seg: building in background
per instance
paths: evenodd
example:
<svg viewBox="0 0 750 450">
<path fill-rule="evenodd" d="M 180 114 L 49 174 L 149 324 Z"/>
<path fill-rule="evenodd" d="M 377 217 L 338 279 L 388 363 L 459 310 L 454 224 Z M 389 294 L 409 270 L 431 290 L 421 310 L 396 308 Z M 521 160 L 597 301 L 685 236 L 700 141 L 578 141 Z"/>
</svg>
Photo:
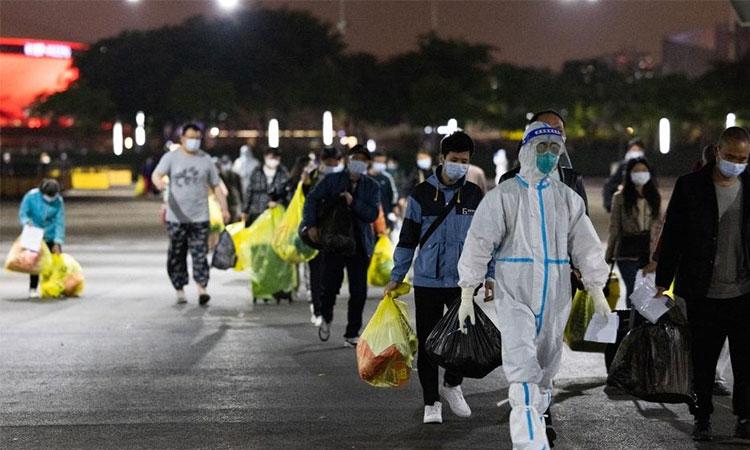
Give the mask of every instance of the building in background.
<svg viewBox="0 0 750 450">
<path fill-rule="evenodd" d="M 713 64 L 720 62 L 730 62 L 734 61 L 750 52 L 750 28 L 732 24 L 720 24 L 714 27 L 692 30 L 670 35 L 664 38 L 662 54 L 662 73 L 667 74 L 685 74 L 689 77 L 694 78 L 699 77 L 712 68 Z"/>
</svg>

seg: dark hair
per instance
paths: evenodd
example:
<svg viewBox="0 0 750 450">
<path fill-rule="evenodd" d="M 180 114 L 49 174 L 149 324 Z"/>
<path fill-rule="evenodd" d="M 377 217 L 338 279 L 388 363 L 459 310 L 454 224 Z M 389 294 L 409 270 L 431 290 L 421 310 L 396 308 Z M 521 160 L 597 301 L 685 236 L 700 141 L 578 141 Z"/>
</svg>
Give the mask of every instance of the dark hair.
<svg viewBox="0 0 750 450">
<path fill-rule="evenodd" d="M 371 156 L 373 159 L 377 157 L 387 157 L 385 153 L 381 151 L 377 150 L 373 152 L 372 151 Z"/>
<path fill-rule="evenodd" d="M 277 148 L 269 147 L 265 150 L 264 155 L 265 156 L 271 155 L 277 157 L 281 157 L 281 153 L 279 149 Z"/>
<path fill-rule="evenodd" d="M 651 179 L 643 187 L 642 194 L 651 209 L 651 214 L 652 218 L 658 218 L 660 214 L 661 198 L 656 182 L 652 168 L 645 158 L 633 158 L 627 162 L 623 180 L 624 185 L 623 189 L 624 205 L 625 212 L 635 212 L 637 207 L 637 202 L 639 195 L 634 184 L 631 179 L 631 173 L 636 164 L 642 164 L 646 166 L 651 174 Z"/>
<path fill-rule="evenodd" d="M 340 150 L 336 147 L 324 147 L 319 156 L 320 161 L 327 159 L 335 159 L 339 160 L 342 158 L 342 154 Z"/>
<path fill-rule="evenodd" d="M 741 127 L 735 127 L 730 127 L 724 130 L 721 135 L 719 140 L 719 144 L 733 142 L 750 142 L 750 134 L 748 134 L 748 131 Z"/>
<path fill-rule="evenodd" d="M 457 131 L 444 137 L 441 141 L 440 146 L 441 154 L 444 156 L 451 152 L 456 152 L 460 153 L 468 151 L 471 155 L 474 151 L 474 142 L 467 134 L 460 131 Z"/>
<path fill-rule="evenodd" d="M 432 153 L 428 150 L 424 148 L 420 148 L 416 153 L 417 155 L 421 154 L 425 154 L 426 155 L 432 156 Z"/>
<path fill-rule="evenodd" d="M 532 117 L 529 121 L 529 123 L 534 123 L 532 122 L 540 121 L 539 117 L 543 115 L 550 114 L 557 116 L 561 121 L 564 127 L 565 125 L 565 120 L 561 114 L 557 111 L 552 109 L 546 109 L 548 110 L 544 110 L 534 113 Z"/>
<path fill-rule="evenodd" d="M 349 157 L 353 156 L 357 154 L 360 154 L 364 156 L 369 160 L 371 160 L 371 156 L 369 151 L 363 146 L 361 144 L 357 144 L 350 149 L 348 153 Z"/>
<path fill-rule="evenodd" d="M 202 130 L 197 124 L 193 123 L 186 123 L 188 124 L 183 125 L 181 133 L 182 136 L 184 136 L 188 130 L 193 130 L 202 134 Z"/>
<path fill-rule="evenodd" d="M 53 196 L 57 195 L 60 191 L 60 185 L 57 180 L 49 178 L 42 180 L 39 187 L 39 191 L 44 195 Z"/>
<path fill-rule="evenodd" d="M 628 150 L 632 147 L 637 145 L 638 146 L 643 149 L 645 149 L 645 145 L 642 139 L 640 138 L 634 138 L 630 140 L 629 140 L 626 147 L 626 150 Z"/>
<path fill-rule="evenodd" d="M 311 161 L 309 157 L 305 155 L 296 158 L 295 162 L 290 172 L 289 180 L 295 182 L 295 186 L 290 186 L 290 189 L 296 189 L 296 182 L 298 182 L 304 170 Z"/>
<path fill-rule="evenodd" d="M 716 161 L 716 148 L 717 148 L 716 144 L 709 144 L 704 147 L 702 151 L 701 158 L 702 167 L 703 166 L 715 165 Z"/>
</svg>

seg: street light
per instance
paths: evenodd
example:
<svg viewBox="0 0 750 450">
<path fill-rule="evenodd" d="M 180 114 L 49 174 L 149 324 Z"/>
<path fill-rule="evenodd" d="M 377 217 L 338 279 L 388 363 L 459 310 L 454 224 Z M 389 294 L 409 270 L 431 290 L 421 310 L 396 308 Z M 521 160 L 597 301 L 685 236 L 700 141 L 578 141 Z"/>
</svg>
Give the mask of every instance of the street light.
<svg viewBox="0 0 750 450">
<path fill-rule="evenodd" d="M 459 130 L 458 123 L 455 118 L 448 119 L 447 125 L 439 126 L 437 129 L 438 134 L 445 135 L 449 135 Z"/>
<path fill-rule="evenodd" d="M 113 127 L 113 150 L 114 154 L 118 156 L 123 153 L 123 131 L 122 124 L 120 121 L 116 121 Z"/>
<path fill-rule="evenodd" d="M 146 141 L 146 135 L 144 126 L 145 124 L 145 115 L 143 111 L 138 111 L 136 115 L 136 121 L 137 127 L 135 131 L 135 141 L 136 145 L 141 146 L 145 145 Z"/>
<path fill-rule="evenodd" d="M 376 149 L 376 144 L 375 140 L 371 139 L 368 139 L 366 143 L 366 147 L 369 152 L 374 152 Z"/>
<path fill-rule="evenodd" d="M 268 143 L 269 147 L 274 148 L 279 148 L 279 124 L 277 119 L 272 119 L 269 121 L 268 132 Z"/>
<path fill-rule="evenodd" d="M 231 11 L 239 6 L 239 0 L 217 0 L 217 2 L 220 8 L 227 11 Z"/>
<path fill-rule="evenodd" d="M 124 147 L 129 150 L 132 149 L 134 143 L 133 138 L 129 137 L 126 137 L 124 140 Z"/>
<path fill-rule="evenodd" d="M 220 133 L 220 129 L 217 127 L 213 127 L 209 129 L 209 133 L 210 137 L 214 138 L 218 137 Z"/>
<path fill-rule="evenodd" d="M 329 146 L 333 144 L 333 140 L 334 136 L 332 115 L 330 111 L 325 111 L 323 115 L 323 141 L 324 145 Z"/>
<path fill-rule="evenodd" d="M 736 125 L 736 115 L 733 113 L 728 113 L 726 117 L 725 128 L 735 127 Z"/>
<path fill-rule="evenodd" d="M 670 149 L 670 121 L 666 118 L 661 118 L 659 124 L 659 145 L 660 153 L 665 154 L 669 153 Z"/>
</svg>

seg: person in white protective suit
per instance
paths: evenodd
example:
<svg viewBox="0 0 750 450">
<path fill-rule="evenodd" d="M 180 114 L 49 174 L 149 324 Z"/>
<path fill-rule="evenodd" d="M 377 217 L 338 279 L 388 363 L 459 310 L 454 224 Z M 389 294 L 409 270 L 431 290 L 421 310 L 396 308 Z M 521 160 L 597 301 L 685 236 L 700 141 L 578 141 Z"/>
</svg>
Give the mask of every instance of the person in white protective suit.
<svg viewBox="0 0 750 450">
<path fill-rule="evenodd" d="M 602 246 L 579 195 L 561 182 L 548 176 L 556 167 L 560 156 L 566 151 L 561 132 L 542 122 L 534 122 L 528 126 L 523 139 L 519 157 L 521 167 L 516 179 L 499 185 L 487 194 L 476 211 L 458 265 L 462 298 L 458 316 L 461 329 L 466 332 L 467 322 L 474 323 L 473 297 L 476 287 L 484 281 L 488 261 L 496 258 L 496 309 L 502 337 L 503 367 L 509 383 L 510 429 L 514 449 L 542 449 L 551 447 L 546 432 L 555 437 L 554 430 L 547 429 L 543 415 L 551 403 L 553 379 L 558 370 L 563 346 L 563 332 L 571 307 L 570 263 L 581 271 L 583 284 L 594 300 L 596 312 L 603 315 L 611 311 L 602 292 L 609 273 Z"/>
</svg>

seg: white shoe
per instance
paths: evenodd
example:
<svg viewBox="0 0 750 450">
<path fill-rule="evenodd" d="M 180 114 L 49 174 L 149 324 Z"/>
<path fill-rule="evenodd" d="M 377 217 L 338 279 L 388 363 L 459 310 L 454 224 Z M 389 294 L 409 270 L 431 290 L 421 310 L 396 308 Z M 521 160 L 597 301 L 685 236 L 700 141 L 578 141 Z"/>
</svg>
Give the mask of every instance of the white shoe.
<svg viewBox="0 0 750 450">
<path fill-rule="evenodd" d="M 179 304 L 183 304 L 187 303 L 187 301 L 184 291 L 178 291 L 177 294 L 176 303 Z"/>
<path fill-rule="evenodd" d="M 460 385 L 453 387 L 442 386 L 440 389 L 440 396 L 447 401 L 452 412 L 459 417 L 471 417 L 471 410 L 464 398 L 461 387 Z"/>
<path fill-rule="evenodd" d="M 322 316 L 314 316 L 314 323 L 316 327 L 320 327 L 323 322 L 323 320 Z"/>
<path fill-rule="evenodd" d="M 319 316 L 315 316 L 314 311 L 314 306 L 311 302 L 310 306 L 310 310 L 311 314 L 310 321 L 312 324 L 316 324 L 316 326 L 320 326 L 318 325 L 317 324 L 317 317 Z"/>
<path fill-rule="evenodd" d="M 40 297 L 39 291 L 36 289 L 30 289 L 29 292 L 29 299 L 39 299 Z"/>
<path fill-rule="evenodd" d="M 423 424 L 442 424 L 442 406 L 441 402 L 436 402 L 432 405 L 425 405 L 424 409 L 424 413 Z"/>
</svg>

